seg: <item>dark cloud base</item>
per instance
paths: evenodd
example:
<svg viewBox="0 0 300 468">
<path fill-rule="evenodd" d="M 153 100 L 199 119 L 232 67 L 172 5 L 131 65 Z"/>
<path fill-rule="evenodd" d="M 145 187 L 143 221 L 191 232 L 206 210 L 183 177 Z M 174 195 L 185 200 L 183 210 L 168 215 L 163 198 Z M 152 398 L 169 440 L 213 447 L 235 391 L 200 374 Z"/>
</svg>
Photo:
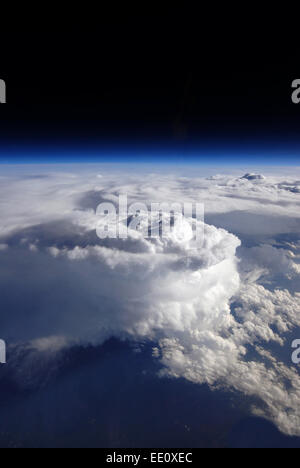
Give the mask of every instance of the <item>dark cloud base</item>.
<svg viewBox="0 0 300 468">
<path fill-rule="evenodd" d="M 40 368 L 29 353 L 22 353 L 19 364 L 15 368 L 5 367 L 0 368 L 0 396 L 1 400 L 0 437 L 0 447 L 121 447 L 270 447 L 300 447 L 300 439 L 284 436 L 270 423 L 258 418 L 248 418 L 249 399 L 244 399 L 236 394 L 210 390 L 206 385 L 199 386 L 183 380 L 158 378 L 159 362 L 152 358 L 150 344 L 135 348 L 130 344 L 113 339 L 98 347 L 75 347 L 65 352 L 51 364 Z M 26 389 L 21 375 L 18 384 L 18 372 L 22 373 L 26 358 L 31 362 L 31 377 Z"/>
</svg>

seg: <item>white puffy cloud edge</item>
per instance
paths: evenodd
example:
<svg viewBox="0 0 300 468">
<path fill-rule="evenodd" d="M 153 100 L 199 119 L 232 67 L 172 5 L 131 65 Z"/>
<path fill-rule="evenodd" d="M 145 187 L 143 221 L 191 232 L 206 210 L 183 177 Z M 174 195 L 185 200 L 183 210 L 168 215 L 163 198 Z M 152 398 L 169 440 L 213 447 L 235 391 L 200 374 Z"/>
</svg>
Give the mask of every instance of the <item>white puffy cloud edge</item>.
<svg viewBox="0 0 300 468">
<path fill-rule="evenodd" d="M 282 170 L 266 177 L 248 173 L 207 177 L 161 173 L 114 171 L 101 167 L 48 173 L 43 176 L 31 176 L 41 170 L 33 167 L 28 174 L 2 173 L 0 179 L 0 260 L 0 287 L 14 294 L 16 290 L 30 295 L 35 306 L 24 315 L 22 308 L 2 313 L 1 330 L 16 344 L 28 344 L 39 353 L 54 354 L 75 343 L 101 344 L 110 337 L 158 343 L 153 349 L 153 359 L 160 359 L 163 366 L 161 375 L 173 378 L 185 378 L 192 382 L 236 391 L 253 398 L 253 412 L 274 422 L 281 431 L 287 434 L 300 436 L 300 380 L 298 369 L 291 363 L 281 361 L 272 350 L 272 344 L 282 347 L 289 346 L 290 332 L 300 326 L 300 244 L 298 238 L 300 222 L 300 169 L 283 176 Z M 205 224 L 205 240 L 202 248 L 191 253 L 188 240 L 179 244 L 173 239 L 151 241 L 134 232 L 127 240 L 104 242 L 89 236 L 96 228 L 95 202 L 104 200 L 117 202 L 118 194 L 127 194 L 130 202 L 185 202 L 204 203 L 207 218 L 224 225 L 227 229 Z M 246 240 L 253 239 L 253 245 L 244 245 L 244 235 Z"/>
</svg>

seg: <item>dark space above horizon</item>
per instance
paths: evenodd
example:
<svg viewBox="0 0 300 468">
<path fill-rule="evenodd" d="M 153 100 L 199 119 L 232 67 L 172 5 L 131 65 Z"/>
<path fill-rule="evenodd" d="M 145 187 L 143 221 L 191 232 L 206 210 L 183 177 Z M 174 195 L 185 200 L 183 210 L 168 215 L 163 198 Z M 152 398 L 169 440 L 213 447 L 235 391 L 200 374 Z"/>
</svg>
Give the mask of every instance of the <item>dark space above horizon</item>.
<svg viewBox="0 0 300 468">
<path fill-rule="evenodd" d="M 16 41 L 13 32 L 2 33 L 5 46 L 0 66 L 0 77 L 7 82 L 7 104 L 0 106 L 0 158 L 13 159 L 16 153 L 42 151 L 50 147 L 57 158 L 58 149 L 93 149 L 97 148 L 124 149 L 138 148 L 170 151 L 205 152 L 222 154 L 225 162 L 229 153 L 267 154 L 272 158 L 272 151 L 284 151 L 297 159 L 300 146 L 299 136 L 300 108 L 291 102 L 292 80 L 300 78 L 294 58 L 264 56 L 262 62 L 257 56 L 254 62 L 250 52 L 239 53 L 238 49 L 226 55 L 211 53 L 201 43 L 195 51 L 186 47 L 179 37 L 171 36 L 166 44 L 152 39 L 137 41 L 137 36 L 126 34 L 113 35 L 114 29 L 107 28 L 100 32 L 31 32 L 26 34 L 23 41 Z"/>
</svg>

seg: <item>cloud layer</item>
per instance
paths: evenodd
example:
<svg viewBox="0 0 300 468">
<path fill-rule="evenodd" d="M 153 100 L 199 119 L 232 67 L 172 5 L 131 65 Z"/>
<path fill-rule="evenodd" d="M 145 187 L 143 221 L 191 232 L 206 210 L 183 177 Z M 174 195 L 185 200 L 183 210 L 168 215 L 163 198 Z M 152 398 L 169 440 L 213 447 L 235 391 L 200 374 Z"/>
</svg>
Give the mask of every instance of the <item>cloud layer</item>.
<svg viewBox="0 0 300 468">
<path fill-rule="evenodd" d="M 183 177 L 167 174 L 125 174 L 125 172 L 98 170 L 25 175 L 2 175 L 0 211 L 2 221 L 0 231 L 0 292 L 3 304 L 0 322 L 2 337 L 13 345 L 30 343 L 39 353 L 55 353 L 75 343 L 102 343 L 112 336 L 137 341 L 150 340 L 158 343 L 153 352 L 153 359 L 160 359 L 164 366 L 163 375 L 185 378 L 196 383 L 235 390 L 256 399 L 252 411 L 270 419 L 285 433 L 300 435 L 300 379 L 296 368 L 276 355 L 275 347 L 284 348 L 290 332 L 300 326 L 299 263 L 300 246 L 298 237 L 300 222 L 299 197 L 300 179 L 275 175 L 267 178 L 249 173 L 236 176 L 224 175 L 209 177 Z M 190 250 L 190 241 L 178 242 L 174 236 L 167 239 L 146 240 L 141 233 L 132 233 L 127 240 L 109 239 L 101 241 L 95 234 L 97 219 L 95 209 L 101 201 L 117 202 L 118 194 L 127 194 L 130 202 L 196 202 L 205 204 L 206 218 L 204 246 L 198 250 Z"/>
</svg>

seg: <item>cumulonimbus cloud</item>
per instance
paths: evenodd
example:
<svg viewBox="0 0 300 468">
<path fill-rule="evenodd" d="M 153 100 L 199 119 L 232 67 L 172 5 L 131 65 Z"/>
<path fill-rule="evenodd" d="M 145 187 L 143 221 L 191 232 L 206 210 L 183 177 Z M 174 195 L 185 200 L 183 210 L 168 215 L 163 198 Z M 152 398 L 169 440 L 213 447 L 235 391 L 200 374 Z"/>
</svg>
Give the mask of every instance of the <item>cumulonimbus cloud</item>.
<svg viewBox="0 0 300 468">
<path fill-rule="evenodd" d="M 212 179 L 146 175 L 138 177 L 110 174 L 100 178 L 92 174 L 54 174 L 45 178 L 3 178 L 0 210 L 3 222 L 1 230 L 1 250 L 0 289 L 4 307 L 0 324 L 4 338 L 15 343 L 31 342 L 38 352 L 54 351 L 77 342 L 98 344 L 113 336 L 139 341 L 147 339 L 158 343 L 153 353 L 164 365 L 163 374 L 174 378 L 183 377 L 196 383 L 207 383 L 213 388 L 220 386 L 234 389 L 259 400 L 253 411 L 272 420 L 285 433 L 300 435 L 300 380 L 296 369 L 278 360 L 267 346 L 271 343 L 284 345 L 286 333 L 300 325 L 300 298 L 298 292 L 276 287 L 268 288 L 260 280 L 264 277 L 275 282 L 279 270 L 286 279 L 300 277 L 296 254 L 290 255 L 285 248 L 277 249 L 271 242 L 272 237 L 286 234 L 287 224 L 293 235 L 300 221 L 298 192 L 289 187 L 298 187 L 298 181 L 278 178 L 220 176 Z M 220 223 L 227 223 L 227 230 L 206 223 L 204 246 L 191 254 L 188 241 L 176 244 L 173 239 L 150 241 L 137 233 L 125 240 L 111 239 L 100 241 L 95 234 L 97 203 L 104 200 L 115 201 L 120 193 L 126 193 L 131 201 L 204 202 L 208 216 L 217 216 Z M 245 246 L 235 233 L 232 212 L 241 215 L 264 216 L 270 221 L 267 232 L 254 225 L 251 234 L 256 243 L 262 237 L 265 242 L 255 246 Z M 249 345 L 256 352 L 256 359 L 248 356 Z"/>
</svg>

